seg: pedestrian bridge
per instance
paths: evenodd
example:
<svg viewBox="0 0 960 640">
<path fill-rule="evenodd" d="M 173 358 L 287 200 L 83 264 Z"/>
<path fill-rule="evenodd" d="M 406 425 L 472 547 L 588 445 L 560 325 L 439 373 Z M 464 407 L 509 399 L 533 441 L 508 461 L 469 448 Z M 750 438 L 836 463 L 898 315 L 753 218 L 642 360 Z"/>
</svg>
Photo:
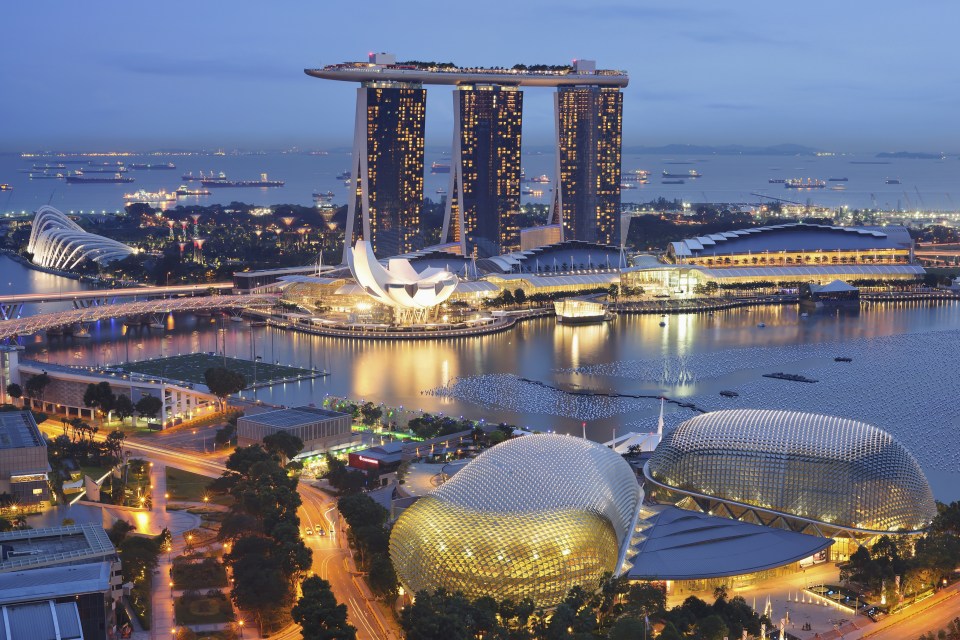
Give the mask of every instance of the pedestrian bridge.
<svg viewBox="0 0 960 640">
<path fill-rule="evenodd" d="M 251 294 L 247 295 L 217 295 L 146 300 L 94 306 L 0 321 L 0 341 L 44 330 L 68 326 L 85 324 L 118 317 L 136 316 L 164 315 L 169 313 L 205 310 L 231 309 L 236 310 L 257 307 L 261 308 L 273 306 L 280 297 L 276 294 Z"/>
</svg>

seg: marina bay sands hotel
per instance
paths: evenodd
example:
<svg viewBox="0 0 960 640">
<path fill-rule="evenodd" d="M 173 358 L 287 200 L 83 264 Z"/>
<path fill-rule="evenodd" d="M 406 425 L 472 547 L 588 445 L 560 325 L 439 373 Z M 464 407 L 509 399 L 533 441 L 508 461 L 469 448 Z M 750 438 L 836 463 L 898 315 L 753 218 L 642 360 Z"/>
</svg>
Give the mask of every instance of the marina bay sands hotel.
<svg viewBox="0 0 960 640">
<path fill-rule="evenodd" d="M 462 68 L 447 64 L 412 62 L 397 63 L 393 54 L 373 53 L 367 62 L 352 62 L 305 70 L 305 74 L 322 79 L 358 82 L 351 174 L 357 195 L 349 200 L 345 250 L 360 236 L 370 241 L 378 258 L 424 249 L 419 217 L 423 199 L 426 84 L 453 85 L 454 129 L 450 182 L 441 242 L 457 245 L 464 256 L 489 257 L 520 249 L 521 152 L 523 87 L 554 87 L 556 176 L 550 222 L 560 226 L 558 240 L 578 240 L 619 246 L 623 88 L 629 83 L 626 72 L 596 69 L 594 61 L 579 60 L 568 66 L 517 66 L 511 69 Z"/>
</svg>

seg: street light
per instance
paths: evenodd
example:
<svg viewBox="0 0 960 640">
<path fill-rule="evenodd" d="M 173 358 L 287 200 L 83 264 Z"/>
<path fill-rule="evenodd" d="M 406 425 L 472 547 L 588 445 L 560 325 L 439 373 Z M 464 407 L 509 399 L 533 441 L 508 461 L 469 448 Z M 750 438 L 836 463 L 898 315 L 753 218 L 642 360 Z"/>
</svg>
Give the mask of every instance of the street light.
<svg viewBox="0 0 960 640">
<path fill-rule="evenodd" d="M 240 637 L 243 638 L 243 634 L 244 620 L 241 618 L 238 623 L 239 628 L 240 632 Z"/>
</svg>

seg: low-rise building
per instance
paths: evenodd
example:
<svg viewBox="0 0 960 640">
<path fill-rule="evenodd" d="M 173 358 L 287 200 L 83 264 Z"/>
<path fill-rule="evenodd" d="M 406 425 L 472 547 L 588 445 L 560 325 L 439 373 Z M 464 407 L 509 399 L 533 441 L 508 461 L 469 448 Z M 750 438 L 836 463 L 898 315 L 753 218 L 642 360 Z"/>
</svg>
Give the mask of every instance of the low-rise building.
<svg viewBox="0 0 960 640">
<path fill-rule="evenodd" d="M 50 495 L 47 475 L 50 469 L 47 454 L 46 442 L 41 434 L 31 413 L 26 411 L 0 413 L 0 492 L 11 496 L 12 500 L 2 507 L 5 512 L 16 509 L 26 511 L 38 511 L 49 505 Z"/>
<path fill-rule="evenodd" d="M 54 637 L 69 640 L 105 640 L 115 625 L 115 607 L 122 594 L 121 566 L 116 550 L 102 527 L 94 524 L 85 524 L 37 529 L 18 530 L 0 533 L 0 613 L 4 622 L 0 627 L 0 640 L 47 640 Z"/>
<path fill-rule="evenodd" d="M 238 420 L 237 427 L 238 446 L 248 446 L 262 442 L 264 437 L 283 431 L 300 438 L 305 445 L 301 456 L 313 455 L 350 444 L 356 439 L 352 432 L 352 418 L 351 414 L 315 407 L 304 406 L 293 408 L 276 410 L 242 417 Z"/>
</svg>

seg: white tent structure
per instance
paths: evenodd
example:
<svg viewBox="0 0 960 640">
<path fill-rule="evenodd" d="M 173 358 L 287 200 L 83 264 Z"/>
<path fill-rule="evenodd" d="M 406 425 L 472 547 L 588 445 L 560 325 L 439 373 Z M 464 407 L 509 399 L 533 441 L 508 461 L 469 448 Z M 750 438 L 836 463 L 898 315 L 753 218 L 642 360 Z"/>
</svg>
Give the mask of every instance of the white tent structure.
<svg viewBox="0 0 960 640">
<path fill-rule="evenodd" d="M 426 321 L 429 311 L 449 298 L 455 290 L 459 282 L 457 276 L 447 270 L 432 267 L 418 273 L 405 258 L 390 258 L 386 268 L 376 258 L 370 243 L 359 239 L 356 244 L 347 254 L 348 264 L 353 277 L 366 293 L 380 303 L 392 307 L 398 323 L 417 323 Z"/>
<path fill-rule="evenodd" d="M 125 258 L 136 251 L 132 248 L 115 240 L 87 232 L 66 215 L 54 207 L 46 205 L 40 208 L 35 215 L 27 250 L 33 254 L 33 262 L 39 266 L 57 269 L 72 270 L 85 259 L 104 264 Z"/>
</svg>

